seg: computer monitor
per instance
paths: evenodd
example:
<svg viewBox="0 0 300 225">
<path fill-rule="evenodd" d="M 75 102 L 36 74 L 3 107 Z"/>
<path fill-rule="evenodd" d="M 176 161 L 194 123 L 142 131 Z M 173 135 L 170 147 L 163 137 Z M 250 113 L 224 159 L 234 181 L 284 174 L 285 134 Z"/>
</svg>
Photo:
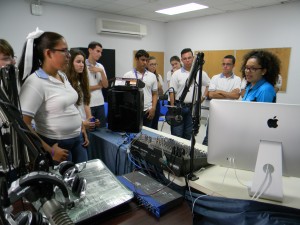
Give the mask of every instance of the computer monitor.
<svg viewBox="0 0 300 225">
<path fill-rule="evenodd" d="M 263 198 L 279 201 L 283 200 L 282 183 L 282 175 L 287 176 L 300 177 L 300 138 L 299 134 L 300 124 L 300 105 L 272 103 L 248 102 L 224 100 L 210 100 L 209 119 L 208 150 L 208 163 L 239 169 L 254 171 L 253 184 L 248 194 L 259 196 Z"/>
</svg>

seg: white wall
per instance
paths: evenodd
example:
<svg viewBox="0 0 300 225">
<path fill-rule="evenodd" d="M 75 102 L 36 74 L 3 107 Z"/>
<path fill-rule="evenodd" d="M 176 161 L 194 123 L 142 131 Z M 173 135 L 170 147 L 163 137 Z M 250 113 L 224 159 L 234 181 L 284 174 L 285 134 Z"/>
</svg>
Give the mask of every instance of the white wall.
<svg viewBox="0 0 300 225">
<path fill-rule="evenodd" d="M 300 34 L 299 24 L 300 18 L 300 1 L 292 3 L 250 10 L 226 14 L 204 17 L 176 22 L 168 23 L 166 30 L 166 38 L 169 42 L 166 42 L 166 59 L 175 54 L 179 55 L 183 48 L 189 47 L 195 50 L 217 50 L 238 49 L 261 48 L 269 48 L 292 47 L 291 53 L 287 86 L 287 92 L 278 94 L 277 98 L 278 102 L 287 103 L 293 103 L 300 104 L 300 100 L 298 88 L 300 83 L 300 65 L 299 61 L 300 57 L 300 44 L 299 40 Z"/>
<path fill-rule="evenodd" d="M 101 13 L 91 10 L 81 9 L 65 6 L 43 3 L 43 16 L 31 16 L 29 0 L 0 0 L 0 37 L 8 40 L 14 48 L 18 57 L 21 53 L 23 44 L 28 33 L 34 30 L 37 26 L 41 29 L 60 33 L 66 38 L 70 47 L 86 47 L 90 41 L 99 41 L 105 49 L 116 49 L 116 76 L 120 76 L 132 68 L 132 50 L 143 49 L 150 51 L 165 51 L 165 73 L 170 67 L 168 62 L 171 55 L 179 55 L 183 48 L 189 47 L 195 50 L 215 50 L 261 48 L 292 47 L 289 70 L 289 78 L 287 84 L 287 93 L 278 93 L 278 102 L 300 104 L 299 92 L 297 88 L 300 83 L 300 62 L 300 44 L 298 40 L 300 36 L 299 22 L 300 18 L 300 1 L 297 2 L 226 14 L 196 18 L 177 22 L 163 23 Z M 102 35 L 96 34 L 95 23 L 97 17 L 120 19 L 141 23 L 147 25 L 148 35 L 141 39 L 127 37 Z"/>
<path fill-rule="evenodd" d="M 101 13 L 91 10 L 81 9 L 72 7 L 43 3 L 43 16 L 35 16 L 31 15 L 29 1 L 19 0 L 0 0 L 0 37 L 8 40 L 16 52 L 17 57 L 21 55 L 22 49 L 28 33 L 34 31 L 38 26 L 41 30 L 48 31 L 53 31 L 62 34 L 67 40 L 69 47 L 87 47 L 90 41 L 99 41 L 103 46 L 103 48 L 116 50 L 116 76 L 121 76 L 132 68 L 133 50 L 144 49 L 148 51 L 164 51 L 164 43 L 165 37 L 164 33 L 165 27 L 164 23 L 118 16 Z M 96 17 L 111 18 L 127 21 L 138 22 L 147 26 L 148 31 L 148 35 L 141 39 L 129 37 L 101 35 L 96 33 Z"/>
</svg>

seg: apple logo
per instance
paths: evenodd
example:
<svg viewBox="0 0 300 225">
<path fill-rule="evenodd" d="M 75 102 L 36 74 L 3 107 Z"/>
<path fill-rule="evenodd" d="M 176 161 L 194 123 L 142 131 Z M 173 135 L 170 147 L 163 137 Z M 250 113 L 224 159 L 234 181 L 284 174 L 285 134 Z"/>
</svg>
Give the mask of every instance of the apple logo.
<svg viewBox="0 0 300 225">
<path fill-rule="evenodd" d="M 267 122 L 269 128 L 277 128 L 278 126 L 277 121 L 278 123 L 278 120 L 275 115 L 274 118 L 269 119 Z"/>
</svg>

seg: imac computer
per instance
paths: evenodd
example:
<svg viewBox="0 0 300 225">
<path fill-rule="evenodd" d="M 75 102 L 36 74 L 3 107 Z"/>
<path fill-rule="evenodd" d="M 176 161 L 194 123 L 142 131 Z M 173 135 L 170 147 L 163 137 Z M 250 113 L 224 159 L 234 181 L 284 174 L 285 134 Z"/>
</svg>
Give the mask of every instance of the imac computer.
<svg viewBox="0 0 300 225">
<path fill-rule="evenodd" d="M 300 134 L 298 133 L 300 128 L 300 105 L 273 103 L 248 102 L 225 100 L 211 100 L 210 104 L 209 115 L 208 156 L 208 163 L 238 169 L 254 171 L 254 175 L 252 185 L 249 189 L 249 194 L 256 197 L 279 201 L 283 200 L 282 176 L 300 177 Z"/>
</svg>

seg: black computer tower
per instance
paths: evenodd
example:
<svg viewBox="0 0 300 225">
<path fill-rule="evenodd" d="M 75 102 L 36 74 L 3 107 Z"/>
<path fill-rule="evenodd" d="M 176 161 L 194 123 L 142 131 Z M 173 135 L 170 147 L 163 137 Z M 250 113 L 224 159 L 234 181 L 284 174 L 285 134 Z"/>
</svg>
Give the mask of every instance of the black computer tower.
<svg viewBox="0 0 300 225">
<path fill-rule="evenodd" d="M 144 99 L 143 90 L 139 88 L 135 87 L 128 87 L 119 86 L 114 87 L 108 91 L 108 129 L 118 132 L 138 133 L 142 130 L 143 122 L 143 117 Z"/>
</svg>

